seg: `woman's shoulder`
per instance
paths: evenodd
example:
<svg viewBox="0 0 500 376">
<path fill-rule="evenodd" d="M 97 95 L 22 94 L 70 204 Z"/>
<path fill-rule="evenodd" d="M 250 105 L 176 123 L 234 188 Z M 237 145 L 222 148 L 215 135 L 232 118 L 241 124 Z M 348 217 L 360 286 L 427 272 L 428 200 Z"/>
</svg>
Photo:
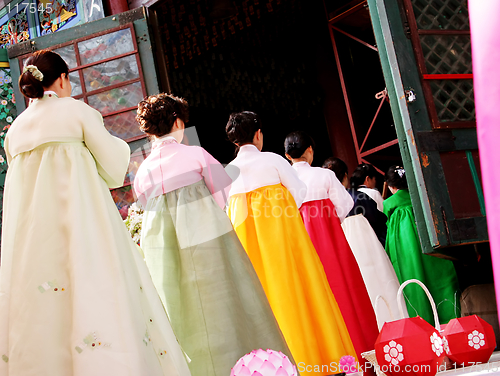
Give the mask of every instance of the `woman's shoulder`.
<svg viewBox="0 0 500 376">
<path fill-rule="evenodd" d="M 338 180 L 335 174 L 332 170 L 326 168 L 318 167 L 311 167 L 312 170 L 315 176 L 322 176 L 332 179 Z"/>
<path fill-rule="evenodd" d="M 197 145 L 188 145 L 180 143 L 175 143 L 175 151 L 179 152 L 178 157 L 183 158 L 183 160 L 188 161 L 188 160 L 193 162 L 196 161 L 202 165 L 208 164 L 213 164 L 216 160 L 206 149 L 201 146 Z"/>
<path fill-rule="evenodd" d="M 381 196 L 381 194 L 379 190 L 377 189 L 365 187 L 362 187 L 358 189 L 359 191 L 364 192 L 368 194 L 373 194 L 375 196 Z"/>
<path fill-rule="evenodd" d="M 81 100 L 78 100 L 71 97 L 65 97 L 63 98 L 59 98 L 57 104 L 66 107 L 64 108 L 69 108 L 83 112 L 98 113 L 100 114 L 100 112 Z"/>
<path fill-rule="evenodd" d="M 198 157 L 205 156 L 212 156 L 206 149 L 201 146 L 197 145 L 188 145 L 180 143 L 176 145 L 178 146 L 177 147 L 184 152 L 188 156 Z"/>
<path fill-rule="evenodd" d="M 408 209 L 413 210 L 410 198 L 408 191 L 402 190 L 398 190 L 397 192 L 385 200 L 384 201 L 384 213 L 402 209 Z"/>
<path fill-rule="evenodd" d="M 291 167 L 290 163 L 283 157 L 280 155 L 273 152 L 260 152 L 260 158 L 266 161 L 268 161 L 272 163 L 280 164 L 281 165 L 285 164 Z"/>
<path fill-rule="evenodd" d="M 411 205 L 411 199 L 408 190 L 404 189 L 400 189 L 396 192 L 390 197 L 383 202 L 388 202 L 395 205 L 402 206 L 406 206 Z"/>
<path fill-rule="evenodd" d="M 397 201 L 398 201 L 397 197 L 393 194 L 393 195 L 384 200 L 384 207 L 395 206 L 397 206 Z"/>
</svg>

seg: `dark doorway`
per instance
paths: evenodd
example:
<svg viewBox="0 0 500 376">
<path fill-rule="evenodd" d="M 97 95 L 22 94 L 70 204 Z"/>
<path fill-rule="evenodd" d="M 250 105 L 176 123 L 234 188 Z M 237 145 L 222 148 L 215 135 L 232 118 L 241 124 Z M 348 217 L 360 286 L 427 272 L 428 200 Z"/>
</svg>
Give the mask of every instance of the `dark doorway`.
<svg viewBox="0 0 500 376">
<path fill-rule="evenodd" d="M 230 113 L 245 110 L 255 111 L 261 116 L 264 126 L 264 150 L 284 155 L 283 142 L 287 134 L 295 130 L 304 130 L 314 138 L 317 144 L 314 165 L 321 166 L 324 160 L 333 155 L 344 159 L 352 170 L 359 162 L 357 157 L 328 27 L 328 17 L 332 11 L 320 1 L 292 0 L 246 0 L 238 2 L 219 0 L 164 0 L 154 6 L 157 17 L 171 92 L 187 99 L 191 109 L 190 125 L 195 126 L 202 146 L 223 163 L 228 163 L 234 156 L 234 147 L 226 139 L 224 128 Z M 353 110 L 356 133 L 362 141 L 380 102 L 374 95 L 385 88 L 377 52 L 369 50 L 341 34 L 336 42 L 345 69 L 344 75 Z M 367 140 L 365 149 L 396 137 L 388 104 L 382 108 L 377 122 L 387 125 L 384 131 L 373 131 Z M 344 20 L 350 32 L 373 39 L 370 21 L 366 10 Z M 398 145 L 372 155 L 367 160 L 377 162 L 383 170 L 400 160 Z"/>
<path fill-rule="evenodd" d="M 246 1 L 234 8 L 235 13 L 230 18 L 220 19 L 209 17 L 220 2 L 196 1 L 182 1 L 164 1 L 156 8 L 168 70 L 172 93 L 185 97 L 190 104 L 191 112 L 190 125 L 195 125 L 202 146 L 223 163 L 231 161 L 234 155 L 234 147 L 226 139 L 224 128 L 230 113 L 245 110 L 255 111 L 261 116 L 264 126 L 264 150 L 284 154 L 283 142 L 286 135 L 295 130 L 306 130 L 315 140 L 317 145 L 315 164 L 319 165 L 332 154 L 324 112 L 325 96 L 322 86 L 318 81 L 317 49 L 331 49 L 323 6 L 320 2 L 312 5 L 300 0 L 280 1 Z"/>
</svg>

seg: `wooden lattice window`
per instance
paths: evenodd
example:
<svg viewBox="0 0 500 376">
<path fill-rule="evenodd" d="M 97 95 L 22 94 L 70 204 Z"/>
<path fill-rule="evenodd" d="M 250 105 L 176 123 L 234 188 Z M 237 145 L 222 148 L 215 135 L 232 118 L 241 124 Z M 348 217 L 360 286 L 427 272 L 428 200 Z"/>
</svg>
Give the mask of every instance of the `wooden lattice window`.
<svg viewBox="0 0 500 376">
<path fill-rule="evenodd" d="M 157 81 L 154 66 L 147 22 L 141 8 L 112 17 L 79 26 L 17 45 L 15 50 L 10 52 L 10 58 L 16 58 L 19 63 L 16 70 L 17 78 L 27 58 L 36 50 L 44 48 L 55 51 L 65 59 L 70 69 L 69 77 L 72 85 L 72 97 L 86 103 L 102 113 L 104 120 L 104 124 L 110 133 L 126 141 L 132 150 L 131 163 L 123 186 L 111 191 L 113 197 L 118 208 L 123 209 L 134 201 L 130 185 L 131 185 L 138 167 L 148 153 L 148 149 L 144 147 L 148 140 L 145 134 L 140 131 L 135 120 L 137 105 L 149 93 L 158 92 Z M 141 64 L 141 59 L 148 67 L 148 71 L 144 74 Z M 21 111 L 26 107 L 27 103 L 23 102 L 19 109 Z"/>
<path fill-rule="evenodd" d="M 404 0 L 406 7 L 408 23 L 419 69 L 431 121 L 434 128 L 462 128 L 475 126 L 475 114 L 472 73 L 471 43 L 467 4 L 466 0 Z"/>
</svg>

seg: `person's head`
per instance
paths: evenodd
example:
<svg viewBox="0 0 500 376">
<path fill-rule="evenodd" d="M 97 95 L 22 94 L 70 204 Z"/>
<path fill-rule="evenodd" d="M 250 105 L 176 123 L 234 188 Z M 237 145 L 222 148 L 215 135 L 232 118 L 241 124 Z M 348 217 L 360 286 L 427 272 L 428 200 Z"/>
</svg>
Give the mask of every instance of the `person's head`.
<svg viewBox="0 0 500 376">
<path fill-rule="evenodd" d="M 182 98 L 170 94 L 160 93 L 161 94 L 152 95 L 139 102 L 138 106 L 136 119 L 139 124 L 139 128 L 148 135 L 158 138 L 170 134 L 180 143 L 183 138 L 183 132 L 185 125 L 189 120 L 189 109 L 187 101 Z"/>
<path fill-rule="evenodd" d="M 357 189 L 362 185 L 364 185 L 369 188 L 376 188 L 376 178 L 377 172 L 371 164 L 364 163 L 359 165 L 358 165 L 352 175 L 350 180 L 352 188 Z"/>
<path fill-rule="evenodd" d="M 399 165 L 395 165 L 390 167 L 387 172 L 385 176 L 385 180 L 390 190 L 393 194 L 400 189 L 408 189 L 408 185 L 407 182 L 405 169 Z"/>
<path fill-rule="evenodd" d="M 287 135 L 284 143 L 285 153 L 286 158 L 295 163 L 303 161 L 307 162 L 308 164 L 312 164 L 314 153 L 315 144 L 313 139 L 309 135 L 302 131 L 296 131 Z"/>
<path fill-rule="evenodd" d="M 25 97 L 34 99 L 43 97 L 45 91 L 52 90 L 60 97 L 67 97 L 71 96 L 71 84 L 69 80 L 69 69 L 65 61 L 56 53 L 49 50 L 41 50 L 36 52 L 26 60 L 24 68 L 19 80 L 19 88 L 21 92 Z"/>
<path fill-rule="evenodd" d="M 329 157 L 331 158 L 326 159 L 322 167 L 332 170 L 335 174 L 339 181 L 343 184 L 345 188 L 348 188 L 349 179 L 348 176 L 348 168 L 346 164 L 343 160 L 333 157 Z"/>
<path fill-rule="evenodd" d="M 253 144 L 260 150 L 262 150 L 263 144 L 262 124 L 260 118 L 255 112 L 245 111 L 244 112 L 232 113 L 229 118 L 226 128 L 226 132 L 228 139 L 238 147 L 248 144 Z"/>
</svg>

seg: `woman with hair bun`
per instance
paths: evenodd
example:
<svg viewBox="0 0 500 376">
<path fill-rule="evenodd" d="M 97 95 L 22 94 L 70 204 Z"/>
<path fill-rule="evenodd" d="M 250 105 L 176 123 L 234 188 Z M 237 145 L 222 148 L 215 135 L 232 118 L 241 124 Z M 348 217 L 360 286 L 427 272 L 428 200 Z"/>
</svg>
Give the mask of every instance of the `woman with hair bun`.
<svg viewBox="0 0 500 376">
<path fill-rule="evenodd" d="M 255 349 L 270 348 L 291 355 L 284 340 L 258 277 L 227 216 L 223 210 L 231 180 L 220 163 L 201 147 L 183 145 L 184 129 L 189 118 L 188 105 L 185 100 L 170 94 L 157 94 L 140 101 L 136 118 L 142 130 L 154 139 L 151 153 L 140 166 L 134 181 L 134 191 L 145 208 L 141 236 L 141 246 L 154 283 L 164 304 L 181 345 L 191 359 L 189 366 L 193 376 L 211 376 L 228 375 L 239 358 Z"/>
<path fill-rule="evenodd" d="M 346 163 L 340 159 L 335 157 L 330 157 L 324 161 L 322 167 L 330 170 L 334 172 L 337 178 L 347 190 L 349 182 L 348 172 L 348 168 Z"/>
<path fill-rule="evenodd" d="M 407 183 L 405 169 L 400 166 L 391 166 L 385 176 L 388 187 L 393 195 L 384 201 L 384 211 L 388 218 L 387 227 L 387 237 L 385 248 L 391 260 L 400 283 L 410 279 L 418 279 L 426 285 L 432 295 L 437 307 L 440 324 L 446 324 L 451 319 L 460 316 L 460 311 L 458 307 L 459 288 L 455 268 L 451 261 L 423 254 L 416 227 L 416 223 Z M 405 289 L 405 300 L 410 317 L 420 316 L 432 325 L 434 321 L 432 310 L 428 299 L 424 291 L 418 286 L 409 284 Z"/>
<path fill-rule="evenodd" d="M 372 350 L 378 333 L 375 315 L 360 270 L 342 229 L 341 223 L 354 205 L 353 199 L 339 181 L 334 173 L 328 169 L 310 166 L 313 161 L 315 144 L 313 139 L 303 131 L 296 131 L 287 135 L 284 144 L 286 158 L 290 160 L 299 177 L 307 185 L 307 192 L 300 210 L 304 224 L 322 263 L 330 286 L 341 311 L 359 360 L 362 361 L 361 353 Z"/>
<path fill-rule="evenodd" d="M 59 55 L 43 49 L 28 58 L 19 81 L 20 91 L 33 102 L 12 124 L 5 139 L 5 149 L 9 166 L 5 182 L 0 283 L 0 375 L 83 375 L 190 376 L 189 370 L 143 260 L 126 229 L 108 189 L 121 186 L 128 168 L 130 149 L 125 142 L 109 134 L 105 128 L 101 114 L 84 103 L 70 97 L 71 91 L 67 65 Z"/>
<path fill-rule="evenodd" d="M 373 200 L 374 200 L 377 205 L 377 209 L 381 212 L 383 212 L 383 199 L 381 194 L 376 188 L 376 178 L 378 174 L 373 165 L 367 163 L 363 163 L 358 165 L 351 177 L 351 187 L 356 191 L 362 192 L 364 193 Z"/>
<path fill-rule="evenodd" d="M 260 279 L 281 329 L 293 355 L 301 375 L 330 375 L 321 365 L 337 364 L 342 356 L 349 354 L 355 357 L 356 353 L 341 313 L 330 288 L 322 265 L 302 221 L 298 210 L 306 196 L 306 186 L 299 178 L 296 172 L 285 159 L 276 154 L 262 151 L 264 138 L 261 121 L 257 114 L 247 111 L 231 114 L 226 127 L 226 135 L 238 148 L 238 156 L 225 168 L 234 180 L 229 195 L 228 215 Z"/>
<path fill-rule="evenodd" d="M 385 245 L 387 229 L 387 218 L 383 212 L 383 200 L 379 191 L 375 189 L 376 179 L 377 172 L 373 166 L 369 164 L 364 163 L 357 166 L 351 177 L 351 187 L 349 191 L 354 201 L 354 206 L 347 217 L 362 215 L 366 218 L 375 232 L 380 243 L 383 247 Z"/>
</svg>

